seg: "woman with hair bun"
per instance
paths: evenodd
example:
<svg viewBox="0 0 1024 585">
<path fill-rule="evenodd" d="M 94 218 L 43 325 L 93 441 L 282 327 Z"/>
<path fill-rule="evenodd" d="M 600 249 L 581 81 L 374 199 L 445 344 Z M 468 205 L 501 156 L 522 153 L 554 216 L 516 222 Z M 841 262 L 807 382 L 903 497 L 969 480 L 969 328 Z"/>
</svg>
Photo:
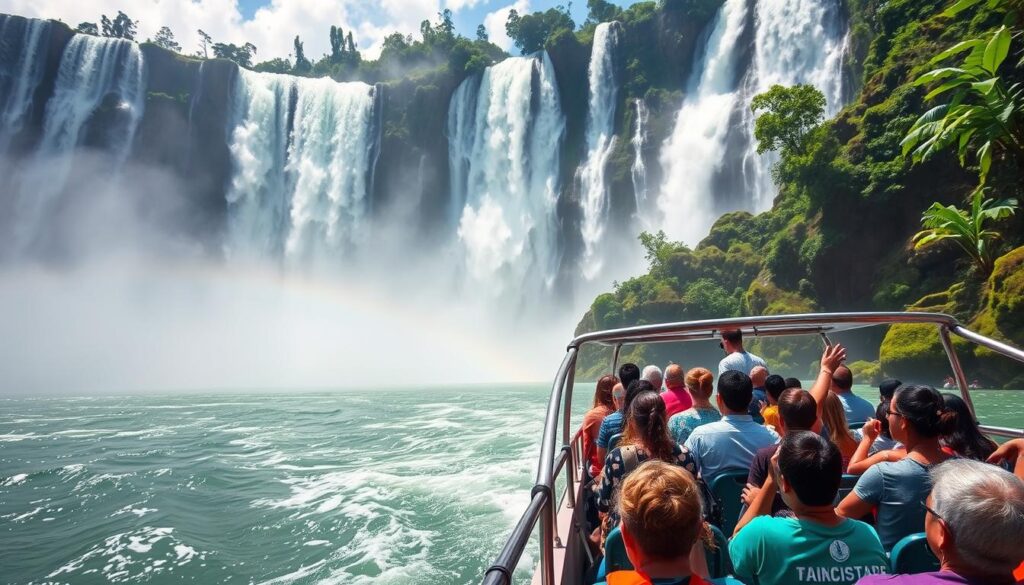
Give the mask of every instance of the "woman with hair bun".
<svg viewBox="0 0 1024 585">
<path fill-rule="evenodd" d="M 618 523 L 618 517 L 612 507 L 613 496 L 623 479 L 642 463 L 650 459 L 659 460 L 682 467 L 695 476 L 697 469 L 689 451 L 672 440 L 667 432 L 664 402 L 660 395 L 652 390 L 642 392 L 635 397 L 631 403 L 626 418 L 626 428 L 619 445 L 608 454 L 604 465 L 598 503 L 599 510 L 610 515 L 609 530 Z"/>
<path fill-rule="evenodd" d="M 617 501 L 619 515 L 622 519 L 620 528 L 628 557 L 635 569 L 631 571 L 616 571 L 608 574 L 606 582 L 598 585 L 730 585 L 742 585 L 739 581 L 729 577 L 708 580 L 701 576 L 699 567 L 704 553 L 700 543 L 707 531 L 703 521 L 699 486 L 692 476 L 678 467 L 659 461 L 647 461 L 622 482 L 621 492 Z"/>
<path fill-rule="evenodd" d="M 984 461 L 999 447 L 996 443 L 982 434 L 978 424 L 964 400 L 959 396 L 949 393 L 944 393 L 943 396 L 946 406 L 955 412 L 957 416 L 955 428 L 950 432 L 943 435 L 942 441 L 948 452 L 963 457 L 980 461 Z"/>
<path fill-rule="evenodd" d="M 906 456 L 896 462 L 881 462 L 869 468 L 860 478 L 852 491 L 836 508 L 837 513 L 848 518 L 863 518 L 877 507 L 876 529 L 884 547 L 889 550 L 903 537 L 919 531 L 924 519 L 924 510 L 920 504 L 928 495 L 932 487 L 929 472 L 932 467 L 952 457 L 943 448 L 940 438 L 955 429 L 957 414 L 946 405 L 943 396 L 931 386 L 906 384 L 899 387 L 891 401 L 888 415 L 891 437 L 904 445 L 907 451 Z"/>
<path fill-rule="evenodd" d="M 693 400 L 692 407 L 670 417 L 668 425 L 670 434 L 677 443 L 684 444 L 693 430 L 702 425 L 721 420 L 721 413 L 711 405 L 710 398 L 713 392 L 713 374 L 705 368 L 693 368 L 687 372 L 685 379 L 686 386 Z"/>
</svg>

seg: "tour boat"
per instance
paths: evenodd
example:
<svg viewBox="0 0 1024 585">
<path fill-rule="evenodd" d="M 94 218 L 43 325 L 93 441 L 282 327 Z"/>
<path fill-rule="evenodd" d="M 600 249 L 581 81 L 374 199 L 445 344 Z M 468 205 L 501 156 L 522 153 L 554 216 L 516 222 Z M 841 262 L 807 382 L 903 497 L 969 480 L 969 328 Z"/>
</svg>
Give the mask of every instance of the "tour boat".
<svg viewBox="0 0 1024 585">
<path fill-rule="evenodd" d="M 587 333 L 572 339 L 554 380 L 547 410 L 535 483 L 528 505 L 496 559 L 483 576 L 483 585 L 508 585 L 533 534 L 539 525 L 540 558 L 531 581 L 537 585 L 589 585 L 586 581 L 596 561 L 588 545 L 583 507 L 575 504 L 582 501 L 583 449 L 581 434 L 570 423 L 577 358 L 585 347 L 598 345 L 612 348 L 611 371 L 616 371 L 621 348 L 628 345 L 683 342 L 719 339 L 722 331 L 740 329 L 746 338 L 811 335 L 820 337 L 823 343 L 828 344 L 830 335 L 859 328 L 905 324 L 933 325 L 948 358 L 955 383 L 967 405 L 974 411 L 969 385 L 951 338 L 955 336 L 1024 364 L 1024 351 L 966 329 L 953 317 L 945 314 L 917 312 L 862 312 L 758 316 L 649 325 Z M 1024 437 L 1024 429 L 981 425 L 982 430 L 993 437 Z M 565 483 L 557 492 L 557 483 Z"/>
</svg>

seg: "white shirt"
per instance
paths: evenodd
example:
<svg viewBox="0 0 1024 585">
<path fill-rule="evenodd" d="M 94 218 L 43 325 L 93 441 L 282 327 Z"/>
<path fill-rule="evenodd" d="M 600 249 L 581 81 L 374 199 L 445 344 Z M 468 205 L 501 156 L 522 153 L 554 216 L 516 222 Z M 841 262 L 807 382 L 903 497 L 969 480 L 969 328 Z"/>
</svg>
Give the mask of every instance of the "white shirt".
<svg viewBox="0 0 1024 585">
<path fill-rule="evenodd" d="M 731 370 L 739 371 L 749 376 L 750 372 L 754 367 L 759 366 L 767 368 L 767 364 L 762 358 L 744 351 L 740 352 L 734 352 L 728 355 L 721 360 L 719 366 L 719 375 Z"/>
</svg>

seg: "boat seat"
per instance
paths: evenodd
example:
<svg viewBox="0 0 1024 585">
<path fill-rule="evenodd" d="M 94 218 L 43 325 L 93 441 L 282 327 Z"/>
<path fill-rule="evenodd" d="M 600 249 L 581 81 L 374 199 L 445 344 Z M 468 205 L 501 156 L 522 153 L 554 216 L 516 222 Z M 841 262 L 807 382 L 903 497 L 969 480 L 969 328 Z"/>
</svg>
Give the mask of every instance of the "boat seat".
<svg viewBox="0 0 1024 585">
<path fill-rule="evenodd" d="M 928 546 L 925 533 L 921 532 L 909 535 L 900 540 L 892 549 L 890 556 L 893 574 L 915 574 L 936 571 L 940 570 L 940 563 Z"/>
<path fill-rule="evenodd" d="M 722 530 L 715 526 L 709 524 L 714 540 L 716 547 L 715 551 L 705 546 L 705 553 L 709 574 L 712 579 L 718 579 L 729 575 L 733 572 L 728 550 L 728 540 Z"/>
<path fill-rule="evenodd" d="M 628 557 L 619 527 L 615 527 L 608 535 L 605 544 L 605 556 L 601 561 L 597 572 L 595 582 L 605 581 L 608 573 L 623 570 L 630 570 L 634 568 Z M 714 579 L 728 576 L 732 571 L 732 567 L 728 552 L 728 540 L 722 531 L 717 527 L 709 524 L 716 547 L 715 551 L 705 546 L 706 560 L 710 576 Z"/>
<path fill-rule="evenodd" d="M 605 581 L 607 574 L 611 572 L 623 570 L 631 570 L 634 568 L 631 562 L 628 558 L 625 547 L 619 527 L 615 527 L 606 537 L 605 546 L 605 553 L 604 557 L 601 561 L 596 578 L 596 582 Z"/>
<path fill-rule="evenodd" d="M 622 433 L 618 433 L 613 435 L 609 438 L 607 451 L 611 451 L 612 449 L 616 448 L 622 437 Z"/>
<path fill-rule="evenodd" d="M 843 474 L 841 480 L 840 486 L 833 504 L 838 505 L 848 494 L 852 492 L 860 476 L 851 474 Z"/>
<path fill-rule="evenodd" d="M 743 503 L 740 498 L 748 476 L 748 470 L 735 470 L 720 473 L 714 480 L 710 487 L 722 510 L 722 523 L 719 527 L 724 535 L 732 535 L 739 518 Z"/>
</svg>

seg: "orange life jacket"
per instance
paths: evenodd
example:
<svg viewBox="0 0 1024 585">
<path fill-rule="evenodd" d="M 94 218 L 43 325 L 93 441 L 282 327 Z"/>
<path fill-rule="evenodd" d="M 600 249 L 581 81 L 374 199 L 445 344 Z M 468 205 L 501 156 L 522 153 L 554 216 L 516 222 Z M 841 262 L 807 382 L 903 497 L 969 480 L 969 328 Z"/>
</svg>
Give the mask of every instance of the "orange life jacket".
<svg viewBox="0 0 1024 585">
<path fill-rule="evenodd" d="M 652 581 L 646 574 L 636 571 L 629 570 L 629 571 L 624 570 L 622 571 L 616 571 L 612 572 L 607 575 L 607 585 L 651 585 Z M 690 576 L 689 585 L 711 585 L 710 583 L 699 576 L 695 574 Z"/>
</svg>

